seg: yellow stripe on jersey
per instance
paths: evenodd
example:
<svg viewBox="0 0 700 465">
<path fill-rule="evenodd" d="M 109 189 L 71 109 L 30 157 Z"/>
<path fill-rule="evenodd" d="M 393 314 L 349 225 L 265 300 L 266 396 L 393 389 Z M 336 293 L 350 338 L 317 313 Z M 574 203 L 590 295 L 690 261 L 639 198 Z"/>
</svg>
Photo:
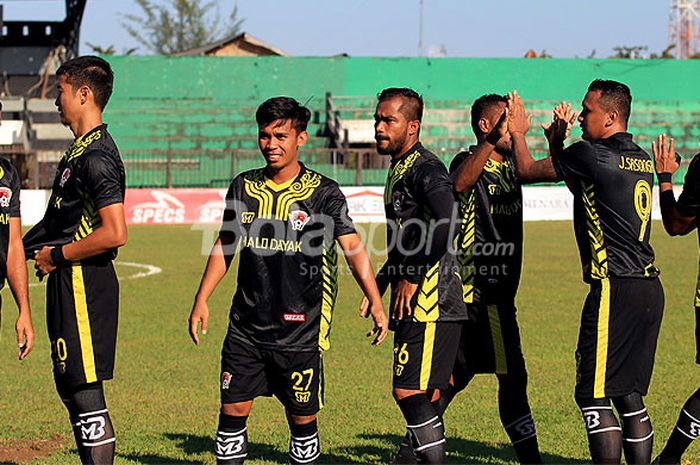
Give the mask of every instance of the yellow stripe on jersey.
<svg viewBox="0 0 700 465">
<path fill-rule="evenodd" d="M 608 353 L 609 331 L 610 303 L 610 282 L 607 278 L 601 280 L 601 295 L 598 314 L 596 353 L 596 361 L 594 383 L 594 398 L 601 398 L 605 397 L 605 386 L 606 372 Z"/>
<path fill-rule="evenodd" d="M 439 297 L 439 268 L 440 262 L 438 261 L 426 274 L 422 281 L 420 286 L 417 291 L 418 294 L 414 311 L 414 317 L 417 322 L 435 322 L 439 317 L 438 305 Z"/>
<path fill-rule="evenodd" d="M 455 238 L 456 244 L 454 249 L 458 251 L 457 258 L 460 269 L 459 273 L 461 278 L 463 290 L 463 302 L 468 303 L 473 303 L 474 283 L 475 272 L 474 259 L 475 229 L 476 224 L 475 207 L 475 195 L 473 189 L 466 193 L 461 193 L 459 197 L 459 204 L 461 219 L 461 233 Z"/>
<path fill-rule="evenodd" d="M 88 312 L 87 301 L 81 262 L 77 261 L 72 264 L 72 280 L 74 301 L 82 359 L 86 383 L 96 382 L 97 380 L 91 330 Z"/>
<path fill-rule="evenodd" d="M 273 194 L 265 188 L 265 178 L 262 170 L 257 170 L 244 177 L 244 187 L 246 194 L 258 201 L 258 208 L 257 217 L 269 219 L 272 218 L 272 211 L 274 200 Z"/>
<path fill-rule="evenodd" d="M 102 130 L 97 130 L 82 136 L 75 140 L 73 144 L 68 148 L 64 155 L 68 162 L 69 161 L 82 155 L 90 144 L 102 138 Z"/>
<path fill-rule="evenodd" d="M 316 188 L 321 184 L 322 180 L 321 176 L 313 172 L 307 171 L 284 192 L 279 195 L 276 204 L 276 218 L 283 221 L 287 220 L 289 216 L 289 209 L 295 202 L 299 202 L 308 199 L 313 193 Z"/>
<path fill-rule="evenodd" d="M 392 198 L 391 198 L 394 185 L 399 181 L 421 155 L 419 151 L 415 151 L 409 155 L 408 155 L 389 170 L 387 182 L 384 195 L 384 201 L 386 205 L 392 204 Z"/>
<path fill-rule="evenodd" d="M 582 199 L 587 220 L 587 225 L 591 254 L 591 277 L 595 279 L 604 279 L 608 277 L 608 264 L 607 255 L 601 223 L 597 211 L 595 199 L 594 185 L 582 181 Z"/>
<path fill-rule="evenodd" d="M 85 199 L 84 202 L 83 209 L 77 231 L 74 235 L 74 240 L 77 241 L 83 239 L 94 232 L 94 230 L 101 226 L 101 221 L 99 215 L 96 211 L 92 199 Z"/>
<path fill-rule="evenodd" d="M 429 387 L 430 376 L 432 369 L 432 363 L 436 329 L 437 325 L 434 321 L 426 323 L 424 338 L 419 385 L 419 390 L 425 390 Z"/>
<path fill-rule="evenodd" d="M 699 265 L 697 282 L 696 287 L 695 305 L 696 307 L 700 307 L 700 255 L 699 257 Z"/>
<path fill-rule="evenodd" d="M 337 251 L 334 242 L 324 252 L 322 259 L 322 276 L 323 284 L 321 314 L 318 345 L 321 351 L 329 350 L 330 346 L 330 332 L 332 319 L 332 315 L 336 300 L 337 294 Z"/>
<path fill-rule="evenodd" d="M 491 332 L 493 347 L 494 351 L 495 369 L 495 374 L 507 374 L 507 363 L 503 336 L 500 318 L 497 305 L 488 305 L 487 308 Z"/>
</svg>

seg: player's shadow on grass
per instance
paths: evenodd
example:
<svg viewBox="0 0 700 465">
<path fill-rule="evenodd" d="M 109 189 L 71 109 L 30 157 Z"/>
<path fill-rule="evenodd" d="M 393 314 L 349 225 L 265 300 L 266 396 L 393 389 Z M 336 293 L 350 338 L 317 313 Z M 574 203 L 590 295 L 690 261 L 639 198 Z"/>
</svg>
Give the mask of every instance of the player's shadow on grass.
<svg viewBox="0 0 700 465">
<path fill-rule="evenodd" d="M 491 464 L 495 461 L 509 463 L 518 463 L 510 443 L 503 443 L 496 446 L 462 438 L 447 437 L 448 464 L 452 465 L 463 464 Z M 395 434 L 364 434 L 357 436 L 361 440 L 375 442 L 371 445 L 364 445 L 348 448 L 349 452 L 353 455 L 370 459 L 359 463 L 377 463 L 376 456 L 382 457 L 378 463 L 388 463 L 396 452 L 403 437 Z M 543 452 L 542 457 L 545 464 L 554 464 L 558 465 L 571 464 L 581 464 L 581 460 Z"/>
</svg>

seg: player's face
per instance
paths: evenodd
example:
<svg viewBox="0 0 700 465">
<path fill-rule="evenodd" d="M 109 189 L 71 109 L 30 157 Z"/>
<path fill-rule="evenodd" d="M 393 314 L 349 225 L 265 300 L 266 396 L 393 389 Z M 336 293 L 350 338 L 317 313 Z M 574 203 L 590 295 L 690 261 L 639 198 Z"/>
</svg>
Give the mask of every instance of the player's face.
<svg viewBox="0 0 700 465">
<path fill-rule="evenodd" d="M 82 105 L 80 92 L 78 90 L 74 89 L 72 85 L 68 83 L 66 75 L 62 75 L 58 77 L 57 88 L 57 97 L 55 101 L 55 104 L 59 112 L 60 118 L 62 123 L 67 126 L 76 121 L 80 112 Z"/>
<path fill-rule="evenodd" d="M 305 131 L 298 132 L 293 126 L 293 121 L 289 119 L 287 120 L 278 120 L 274 121 L 265 127 L 259 127 L 258 140 L 260 150 L 270 168 L 278 170 L 297 162 L 297 157 L 298 147 L 304 145 L 308 137 L 308 133 Z"/>
<path fill-rule="evenodd" d="M 377 153 L 384 155 L 400 155 L 403 150 L 409 148 L 405 146 L 411 131 L 411 123 L 416 123 L 407 120 L 406 116 L 400 111 L 403 100 L 399 97 L 395 97 L 383 101 L 378 104 L 375 112 L 374 119 L 375 138 L 377 145 Z"/>
<path fill-rule="evenodd" d="M 594 90 L 587 93 L 582 103 L 582 110 L 578 118 L 582 131 L 582 138 L 586 140 L 594 140 L 604 138 L 609 120 L 609 113 L 602 108 L 600 104 L 600 99 L 603 93 L 598 90 Z"/>
</svg>

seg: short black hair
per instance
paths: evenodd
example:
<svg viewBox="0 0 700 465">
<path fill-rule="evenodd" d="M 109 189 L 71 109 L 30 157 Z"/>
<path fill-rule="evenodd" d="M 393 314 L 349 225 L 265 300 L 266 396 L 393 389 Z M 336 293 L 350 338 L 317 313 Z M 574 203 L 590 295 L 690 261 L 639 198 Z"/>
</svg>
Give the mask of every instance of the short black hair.
<svg viewBox="0 0 700 465">
<path fill-rule="evenodd" d="M 589 84 L 588 91 L 601 91 L 600 105 L 606 111 L 616 110 L 627 125 L 630 116 L 632 99 L 631 92 L 628 86 L 620 82 L 611 80 L 596 79 Z"/>
<path fill-rule="evenodd" d="M 311 116 L 310 110 L 304 106 L 300 105 L 298 101 L 290 97 L 273 97 L 263 102 L 258 108 L 256 112 L 256 120 L 259 127 L 262 128 L 267 126 L 275 121 L 280 120 L 284 121 L 291 120 L 293 128 L 300 132 L 305 131 Z"/>
<path fill-rule="evenodd" d="M 103 111 L 106 106 L 111 96 L 113 89 L 114 74 L 108 62 L 103 59 L 96 56 L 82 56 L 67 61 L 60 66 L 56 73 L 57 77 L 65 75 L 68 83 L 76 89 L 84 85 L 89 86 L 95 97 L 95 102 Z"/>
<path fill-rule="evenodd" d="M 471 124 L 474 134 L 478 136 L 482 134 L 479 124 L 480 119 L 482 118 L 486 110 L 499 103 L 507 103 L 508 101 L 506 96 L 492 93 L 483 95 L 475 100 L 471 107 Z"/>
<path fill-rule="evenodd" d="M 377 95 L 378 103 L 395 97 L 402 97 L 405 101 L 405 103 L 401 105 L 401 110 L 400 110 L 409 121 L 415 120 L 422 121 L 424 106 L 423 97 L 414 90 L 410 88 L 393 88 L 386 88 Z"/>
</svg>

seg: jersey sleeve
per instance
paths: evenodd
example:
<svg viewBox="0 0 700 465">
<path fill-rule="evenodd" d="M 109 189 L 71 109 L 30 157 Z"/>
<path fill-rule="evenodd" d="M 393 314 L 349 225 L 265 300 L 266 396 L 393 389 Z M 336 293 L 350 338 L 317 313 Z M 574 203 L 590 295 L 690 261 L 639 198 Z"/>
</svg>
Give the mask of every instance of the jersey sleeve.
<svg viewBox="0 0 700 465">
<path fill-rule="evenodd" d="M 9 211 L 10 217 L 17 218 L 21 216 L 20 207 L 20 197 L 21 185 L 18 172 L 13 163 L 8 163 L 10 180 L 10 187 L 12 194 L 10 200 Z"/>
<path fill-rule="evenodd" d="M 123 189 L 122 174 L 120 169 L 113 157 L 101 151 L 97 150 L 86 154 L 83 166 L 83 182 L 97 210 L 115 204 L 124 202 L 124 194 Z"/>
<path fill-rule="evenodd" d="M 453 180 L 454 173 L 455 173 L 461 164 L 466 159 L 469 154 L 468 152 L 459 152 L 453 159 L 450 164 L 449 171 L 451 175 L 451 179 Z"/>
<path fill-rule="evenodd" d="M 415 253 L 407 257 L 404 262 L 405 272 L 403 278 L 417 285 L 426 271 L 439 261 L 446 252 L 450 241 L 451 224 L 456 220 L 453 216 L 456 212 L 456 200 L 444 165 L 438 159 L 423 164 L 416 172 L 417 188 L 418 194 L 422 200 L 421 202 L 429 212 L 435 223 L 430 225 L 434 228 L 428 235 L 430 242 L 426 244 L 425 253 Z"/>
<path fill-rule="evenodd" d="M 334 238 L 349 234 L 355 233 L 356 231 L 354 224 L 350 216 L 346 198 L 340 189 L 338 185 L 334 183 L 327 191 L 326 196 L 327 196 L 324 209 L 324 214 L 332 218 L 334 225 Z"/>
<path fill-rule="evenodd" d="M 597 166 L 597 158 L 595 149 L 588 141 L 582 141 L 574 144 L 565 149 L 561 155 L 553 156 L 552 159 L 554 168 L 557 174 L 561 179 L 566 180 L 580 179 L 583 180 L 592 180 L 595 178 Z"/>
<path fill-rule="evenodd" d="M 684 181 L 683 189 L 677 201 L 677 210 L 685 217 L 700 216 L 700 152 L 692 160 L 688 168 Z"/>
<path fill-rule="evenodd" d="M 238 196 L 236 187 L 237 183 L 237 179 L 234 179 L 230 185 L 225 198 L 225 206 L 223 214 L 221 227 L 219 233 L 219 237 L 231 243 L 235 242 L 239 231 L 238 222 L 238 217 L 240 214 L 238 205 L 240 201 Z"/>
</svg>

